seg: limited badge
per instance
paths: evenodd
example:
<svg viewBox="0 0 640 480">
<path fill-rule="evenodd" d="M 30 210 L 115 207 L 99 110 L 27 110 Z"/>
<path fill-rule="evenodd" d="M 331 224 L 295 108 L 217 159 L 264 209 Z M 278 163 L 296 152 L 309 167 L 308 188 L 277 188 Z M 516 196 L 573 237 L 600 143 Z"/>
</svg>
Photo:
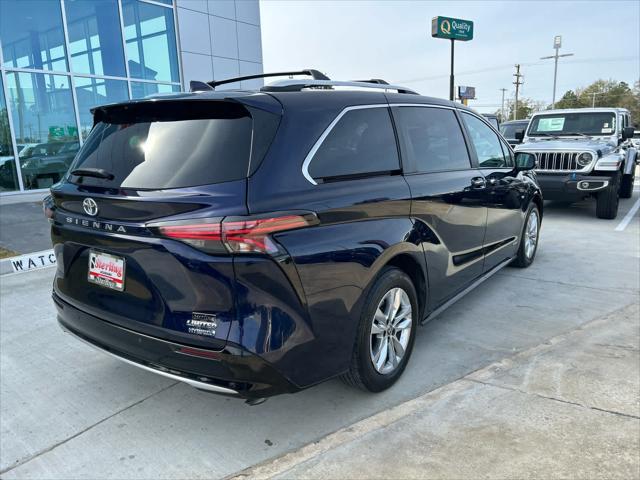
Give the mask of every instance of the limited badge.
<svg viewBox="0 0 640 480">
<path fill-rule="evenodd" d="M 217 320 L 215 315 L 203 313 L 193 312 L 191 318 L 187 320 L 186 324 L 188 328 L 188 332 L 192 334 L 208 336 L 214 337 L 217 329 Z"/>
</svg>

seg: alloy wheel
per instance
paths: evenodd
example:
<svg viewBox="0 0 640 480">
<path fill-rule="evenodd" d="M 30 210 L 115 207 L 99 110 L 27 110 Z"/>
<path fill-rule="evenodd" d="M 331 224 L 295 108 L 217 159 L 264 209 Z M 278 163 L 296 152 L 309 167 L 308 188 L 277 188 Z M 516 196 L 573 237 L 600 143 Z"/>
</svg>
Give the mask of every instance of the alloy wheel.
<svg viewBox="0 0 640 480">
<path fill-rule="evenodd" d="M 404 358 L 411 336 L 412 322 L 412 309 L 409 297 L 402 288 L 397 287 L 389 290 L 381 299 L 375 312 L 372 322 L 370 344 L 370 352 L 371 360 L 376 371 L 384 375 L 393 373 Z"/>
<path fill-rule="evenodd" d="M 528 219 L 526 228 L 525 229 L 525 254 L 528 259 L 532 258 L 535 251 L 538 239 L 538 215 L 536 209 L 532 210 Z"/>
</svg>

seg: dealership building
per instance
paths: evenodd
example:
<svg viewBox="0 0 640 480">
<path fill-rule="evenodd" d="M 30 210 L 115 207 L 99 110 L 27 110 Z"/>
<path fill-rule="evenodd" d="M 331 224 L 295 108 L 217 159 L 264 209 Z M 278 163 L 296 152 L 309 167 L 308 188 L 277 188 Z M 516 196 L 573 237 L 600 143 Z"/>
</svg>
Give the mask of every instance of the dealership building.
<svg viewBox="0 0 640 480">
<path fill-rule="evenodd" d="M 0 196 L 7 200 L 10 196 L 44 192 L 64 174 L 92 126 L 90 109 L 98 105 L 140 98 L 150 95 L 188 90 L 190 80 L 220 79 L 262 73 L 262 57 L 259 0 L 0 0 Z M 223 86 L 227 88 L 255 88 L 262 84 L 260 79 Z"/>
</svg>

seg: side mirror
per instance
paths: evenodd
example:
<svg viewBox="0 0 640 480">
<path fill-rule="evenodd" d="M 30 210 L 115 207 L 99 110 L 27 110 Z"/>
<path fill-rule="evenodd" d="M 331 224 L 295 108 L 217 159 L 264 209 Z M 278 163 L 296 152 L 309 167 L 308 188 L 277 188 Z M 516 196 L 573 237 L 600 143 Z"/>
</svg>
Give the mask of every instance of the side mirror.
<svg viewBox="0 0 640 480">
<path fill-rule="evenodd" d="M 534 169 L 536 166 L 537 160 L 535 155 L 531 153 L 523 152 L 516 152 L 515 156 L 516 170 L 519 171 L 526 171 Z"/>
<path fill-rule="evenodd" d="M 634 128 L 632 127 L 624 127 L 622 131 L 622 139 L 625 140 L 632 138 L 633 138 L 634 134 Z"/>
<path fill-rule="evenodd" d="M 522 142 L 524 138 L 524 130 L 517 130 L 515 133 L 515 139 L 519 141 L 520 142 Z"/>
</svg>

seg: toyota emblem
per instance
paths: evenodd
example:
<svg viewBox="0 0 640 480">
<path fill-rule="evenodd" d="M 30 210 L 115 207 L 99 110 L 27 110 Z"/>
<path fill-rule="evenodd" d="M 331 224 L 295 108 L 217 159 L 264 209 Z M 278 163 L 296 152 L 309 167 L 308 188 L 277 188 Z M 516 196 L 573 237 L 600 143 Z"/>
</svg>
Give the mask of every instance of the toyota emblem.
<svg viewBox="0 0 640 480">
<path fill-rule="evenodd" d="M 85 198 L 82 203 L 83 208 L 85 212 L 85 213 L 91 216 L 96 216 L 98 212 L 98 207 L 96 201 L 91 198 Z"/>
</svg>

